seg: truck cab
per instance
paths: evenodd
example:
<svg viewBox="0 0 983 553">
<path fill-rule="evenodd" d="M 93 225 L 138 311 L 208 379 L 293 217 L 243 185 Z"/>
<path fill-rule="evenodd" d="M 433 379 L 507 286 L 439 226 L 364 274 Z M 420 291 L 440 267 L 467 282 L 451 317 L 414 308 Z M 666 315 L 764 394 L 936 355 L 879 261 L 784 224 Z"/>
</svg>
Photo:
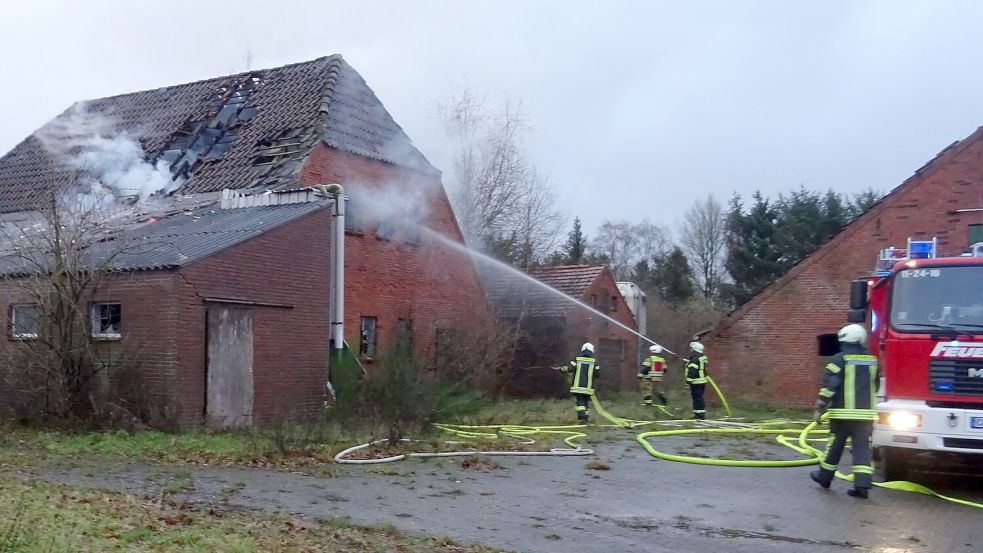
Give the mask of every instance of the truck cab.
<svg viewBox="0 0 983 553">
<path fill-rule="evenodd" d="M 873 441 L 888 480 L 905 480 L 912 457 L 920 452 L 944 452 L 970 456 L 973 464 L 983 463 L 983 243 L 975 244 L 966 254 L 950 257 L 936 256 L 937 241 L 909 241 L 906 249 L 889 248 L 881 253 L 874 275 L 854 284 L 851 296 L 851 321 L 868 321 L 870 332 L 869 349 L 878 359 L 881 377 Z"/>
</svg>

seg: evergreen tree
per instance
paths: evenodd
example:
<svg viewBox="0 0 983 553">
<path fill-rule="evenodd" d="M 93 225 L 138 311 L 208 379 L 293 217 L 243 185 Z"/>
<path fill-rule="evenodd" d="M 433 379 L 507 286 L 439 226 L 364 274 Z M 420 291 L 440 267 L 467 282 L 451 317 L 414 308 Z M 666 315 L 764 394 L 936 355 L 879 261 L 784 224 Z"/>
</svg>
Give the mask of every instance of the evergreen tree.
<svg viewBox="0 0 983 553">
<path fill-rule="evenodd" d="M 674 246 L 670 252 L 653 256 L 651 265 L 646 261 L 639 262 L 635 269 L 636 279 L 642 283 L 642 287 L 651 292 L 655 292 L 662 300 L 673 305 L 677 305 L 692 299 L 697 290 L 692 269 L 686 256 L 678 246 Z"/>
<path fill-rule="evenodd" d="M 746 214 L 739 196 L 735 195 L 730 202 L 730 211 L 728 215 L 728 253 L 725 265 L 734 282 L 725 286 L 725 295 L 735 305 L 743 304 L 762 288 L 782 274 L 781 252 L 777 243 L 777 231 L 778 215 L 774 206 L 759 192 L 755 192 L 753 196 L 754 204 Z"/>
<path fill-rule="evenodd" d="M 578 217 L 574 219 L 572 230 L 568 233 L 567 241 L 563 248 L 563 252 L 566 257 L 566 263 L 571 264 L 582 264 L 585 260 L 585 253 L 587 242 L 587 238 L 582 231 L 581 221 Z"/>
</svg>

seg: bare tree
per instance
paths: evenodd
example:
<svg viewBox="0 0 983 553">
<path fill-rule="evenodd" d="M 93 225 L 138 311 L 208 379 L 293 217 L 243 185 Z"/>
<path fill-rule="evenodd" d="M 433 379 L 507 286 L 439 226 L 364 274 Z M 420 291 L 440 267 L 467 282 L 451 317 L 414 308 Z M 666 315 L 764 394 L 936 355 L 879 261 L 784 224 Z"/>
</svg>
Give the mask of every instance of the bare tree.
<svg viewBox="0 0 983 553">
<path fill-rule="evenodd" d="M 135 361 L 119 348 L 95 343 L 90 336 L 90 323 L 94 323 L 90 302 L 113 274 L 118 258 L 130 249 L 119 238 L 126 220 L 126 211 L 112 198 L 93 197 L 75 184 L 86 180 L 76 173 L 64 180 L 64 175 L 46 180 L 34 211 L 8 216 L 0 227 L 0 284 L 10 303 L 10 336 L 16 340 L 0 351 L 0 361 L 7 370 L 7 380 L 32 403 L 34 409 L 63 420 L 81 417 L 100 407 L 94 403 L 96 394 L 106 390 L 105 373 L 121 364 L 132 367 Z"/>
<path fill-rule="evenodd" d="M 711 194 L 703 200 L 699 200 L 687 211 L 680 232 L 681 243 L 693 266 L 702 295 L 709 300 L 714 300 L 725 273 L 724 265 L 726 254 L 726 216 L 721 205 Z"/>
<path fill-rule="evenodd" d="M 635 267 L 638 263 L 668 251 L 670 243 L 666 229 L 647 220 L 636 223 L 624 221 L 605 221 L 600 227 L 590 243 L 590 253 L 593 258 L 605 260 L 617 280 L 629 280 Z"/>
<path fill-rule="evenodd" d="M 557 245 L 563 221 L 557 208 L 555 194 L 547 179 L 541 176 L 527 156 L 524 139 L 529 130 L 520 106 L 507 100 L 498 112 L 489 111 L 482 100 L 469 88 L 465 88 L 440 105 L 438 109 L 444 121 L 449 137 L 455 142 L 454 169 L 451 177 L 452 201 L 468 245 L 497 254 L 522 267 L 528 267 L 543 259 Z"/>
</svg>

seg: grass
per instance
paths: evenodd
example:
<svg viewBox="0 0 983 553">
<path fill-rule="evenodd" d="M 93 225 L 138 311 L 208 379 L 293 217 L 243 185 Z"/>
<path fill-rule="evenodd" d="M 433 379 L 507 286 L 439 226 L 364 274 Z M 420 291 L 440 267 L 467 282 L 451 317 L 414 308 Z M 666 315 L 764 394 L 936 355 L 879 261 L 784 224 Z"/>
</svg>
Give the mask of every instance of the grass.
<svg viewBox="0 0 983 553">
<path fill-rule="evenodd" d="M 133 432 L 118 431 L 74 433 L 0 422 L 0 465 L 34 465 L 41 461 L 93 457 L 110 457 L 170 464 L 201 464 L 297 470 L 331 476 L 333 455 L 344 448 L 382 436 L 385 431 L 377 424 L 363 423 L 357 428 L 344 428 L 336 420 L 317 424 L 293 425 L 239 432 L 213 432 L 198 430 L 173 434 L 150 430 Z M 575 424 L 576 418 L 572 398 L 557 399 L 503 400 L 487 404 L 478 412 L 447 421 L 451 423 L 482 425 L 508 424 L 538 426 Z M 391 447 L 384 444 L 361 452 L 355 456 L 369 457 L 413 451 L 441 451 L 462 449 L 460 445 L 446 445 L 445 441 L 454 437 L 431 430 L 410 445 Z M 624 393 L 604 399 L 604 407 L 617 416 L 641 420 L 668 419 L 666 415 L 651 407 L 641 405 L 639 393 Z M 536 444 L 523 445 L 510 438 L 472 440 L 475 452 L 499 449 L 520 450 L 540 450 L 562 446 L 562 434 L 535 435 Z M 734 415 L 753 421 L 781 418 L 802 419 L 809 414 L 804 410 L 774 408 L 735 401 Z M 688 397 L 684 389 L 669 389 L 669 406 L 682 416 L 688 415 Z M 592 441 L 621 440 L 623 432 L 616 430 L 599 433 L 595 427 L 586 427 Z M 592 420 L 602 425 L 608 422 L 592 411 Z M 721 409 L 710 406 L 710 417 L 722 414 Z M 772 441 L 773 437 L 757 437 L 751 434 L 748 438 Z"/>
<path fill-rule="evenodd" d="M 270 515 L 248 512 L 225 512 L 145 499 L 134 495 L 80 490 L 58 485 L 31 483 L 0 476 L 0 545 L 0 551 L 46 552 L 51 551 L 181 551 L 198 552 L 309 551 L 371 553 L 398 551 L 409 553 L 437 552 L 450 553 L 490 553 L 498 550 L 483 547 L 458 545 L 448 539 L 406 535 L 389 526 L 366 528 L 341 520 L 311 522 L 280 515 Z"/>
</svg>

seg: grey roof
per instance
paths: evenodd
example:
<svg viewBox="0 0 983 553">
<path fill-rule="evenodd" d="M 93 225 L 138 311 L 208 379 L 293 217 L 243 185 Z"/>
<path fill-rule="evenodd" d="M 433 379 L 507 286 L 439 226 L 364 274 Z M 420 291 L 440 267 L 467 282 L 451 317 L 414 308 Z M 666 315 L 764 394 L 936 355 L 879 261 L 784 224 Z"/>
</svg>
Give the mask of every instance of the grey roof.
<svg viewBox="0 0 983 553">
<path fill-rule="evenodd" d="M 116 239 L 97 243 L 88 252 L 89 264 L 118 271 L 167 269 L 186 266 L 322 209 L 331 202 L 317 201 L 304 203 L 230 209 L 206 207 L 170 215 L 159 220 L 145 223 L 120 235 Z M 0 274 L 15 275 L 30 273 L 35 265 L 13 256 L 0 256 Z"/>
<path fill-rule="evenodd" d="M 75 105 L 87 113 L 103 114 L 115 133 L 124 133 L 139 140 L 149 162 L 166 161 L 172 173 L 184 179 L 179 193 L 217 192 L 223 189 L 281 189 L 297 187 L 301 168 L 312 150 L 321 140 L 330 146 L 362 156 L 429 173 L 436 173 L 359 74 L 338 55 L 296 64 L 88 101 Z M 32 210 L 45 187 L 72 181 L 76 176 L 59 165 L 33 134 L 0 159 L 0 213 Z M 78 111 L 70 108 L 54 120 L 66 122 Z"/>
</svg>

